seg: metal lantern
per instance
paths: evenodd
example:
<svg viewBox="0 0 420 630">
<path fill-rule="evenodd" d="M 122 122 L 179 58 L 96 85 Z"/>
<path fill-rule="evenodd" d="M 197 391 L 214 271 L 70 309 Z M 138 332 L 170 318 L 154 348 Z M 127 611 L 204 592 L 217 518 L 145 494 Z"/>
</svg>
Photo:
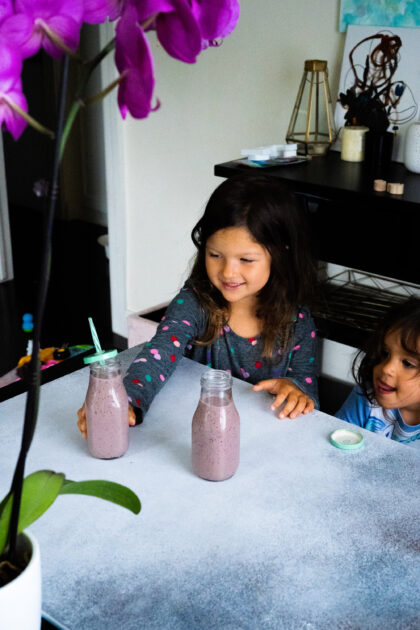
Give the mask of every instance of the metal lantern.
<svg viewBox="0 0 420 630">
<path fill-rule="evenodd" d="M 306 60 L 303 75 L 287 132 L 286 141 L 292 143 L 298 143 L 298 151 L 307 155 L 324 155 L 335 140 L 337 135 L 334 124 L 330 91 L 328 81 L 327 61 L 321 60 Z"/>
</svg>

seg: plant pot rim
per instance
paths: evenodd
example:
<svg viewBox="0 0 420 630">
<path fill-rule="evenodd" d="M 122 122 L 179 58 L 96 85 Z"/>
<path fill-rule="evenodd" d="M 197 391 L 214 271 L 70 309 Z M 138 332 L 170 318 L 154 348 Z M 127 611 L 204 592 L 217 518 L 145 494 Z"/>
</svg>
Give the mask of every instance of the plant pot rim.
<svg viewBox="0 0 420 630">
<path fill-rule="evenodd" d="M 30 559 L 28 563 L 20 574 L 8 583 L 0 587 L 2 594 L 8 589 L 12 587 L 16 580 L 20 578 L 31 566 L 36 562 L 37 562 L 40 556 L 40 550 L 39 545 L 37 540 L 32 533 L 26 530 L 18 535 L 18 540 L 26 539 L 29 543 L 32 551 Z"/>
</svg>

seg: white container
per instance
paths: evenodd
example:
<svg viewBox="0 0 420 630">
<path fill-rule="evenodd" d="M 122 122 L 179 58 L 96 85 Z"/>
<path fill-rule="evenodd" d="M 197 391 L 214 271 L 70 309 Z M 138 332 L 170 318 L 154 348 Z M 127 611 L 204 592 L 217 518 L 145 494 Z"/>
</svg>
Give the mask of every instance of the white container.
<svg viewBox="0 0 420 630">
<path fill-rule="evenodd" d="M 368 130 L 368 127 L 362 126 L 349 126 L 343 128 L 342 135 L 342 140 L 341 159 L 344 161 L 357 162 L 361 162 L 364 160 L 365 150 L 365 135 Z"/>
<path fill-rule="evenodd" d="M 41 626 L 41 566 L 39 545 L 33 535 L 26 532 L 18 537 L 18 550 L 27 551 L 32 554 L 28 565 L 18 577 L 8 584 L 0 588 L 0 629 L 5 630 L 40 630 Z"/>
<path fill-rule="evenodd" d="M 414 122 L 409 127 L 406 133 L 404 147 L 404 159 L 403 159 L 405 167 L 410 171 L 416 173 L 420 173 L 420 122 Z"/>
<path fill-rule="evenodd" d="M 241 150 L 241 155 L 252 161 L 267 161 L 272 159 L 290 157 L 295 157 L 297 153 L 297 143 L 293 144 L 284 144 L 263 146 L 252 149 L 245 149 Z"/>
</svg>

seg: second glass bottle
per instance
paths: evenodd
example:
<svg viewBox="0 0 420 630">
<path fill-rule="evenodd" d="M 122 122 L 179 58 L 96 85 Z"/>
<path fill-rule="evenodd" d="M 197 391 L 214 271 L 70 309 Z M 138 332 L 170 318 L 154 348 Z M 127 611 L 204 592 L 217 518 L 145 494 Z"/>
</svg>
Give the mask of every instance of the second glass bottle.
<svg viewBox="0 0 420 630">
<path fill-rule="evenodd" d="M 232 397 L 232 377 L 228 372 L 220 370 L 207 370 L 201 378 L 201 393 L 199 402 L 192 421 L 192 468 L 196 475 L 207 480 L 216 481 L 221 481 L 233 476 L 239 466 L 240 446 L 240 418 Z"/>
</svg>

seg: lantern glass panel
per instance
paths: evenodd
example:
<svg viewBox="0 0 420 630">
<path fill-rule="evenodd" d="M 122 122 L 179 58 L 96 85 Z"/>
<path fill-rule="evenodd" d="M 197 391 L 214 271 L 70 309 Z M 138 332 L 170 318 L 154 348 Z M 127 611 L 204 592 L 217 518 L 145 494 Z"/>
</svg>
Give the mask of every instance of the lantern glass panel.
<svg viewBox="0 0 420 630">
<path fill-rule="evenodd" d="M 287 142 L 298 143 L 300 153 L 315 155 L 324 155 L 337 136 L 334 125 L 331 99 L 328 81 L 327 61 L 307 60 L 288 130 L 286 137 Z"/>
</svg>

